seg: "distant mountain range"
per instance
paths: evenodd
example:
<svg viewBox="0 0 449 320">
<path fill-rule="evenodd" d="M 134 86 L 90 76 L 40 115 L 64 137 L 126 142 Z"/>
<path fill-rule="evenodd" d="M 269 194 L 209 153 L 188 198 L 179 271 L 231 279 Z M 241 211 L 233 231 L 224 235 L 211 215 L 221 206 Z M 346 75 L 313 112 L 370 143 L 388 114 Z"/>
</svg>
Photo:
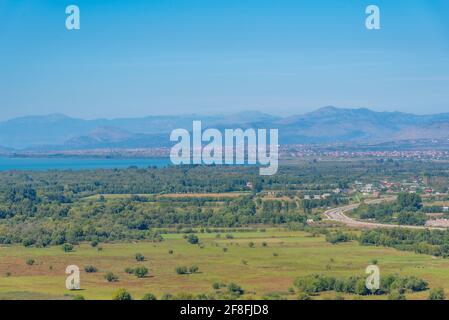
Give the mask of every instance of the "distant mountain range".
<svg viewBox="0 0 449 320">
<path fill-rule="evenodd" d="M 430 115 L 418 115 L 396 112 L 377 112 L 367 109 L 350 109 L 331 107 L 325 107 L 312 112 L 298 116 L 279 117 L 257 112 L 243 112 L 231 115 L 204 116 L 200 115 L 162 116 L 151 116 L 139 118 L 127 118 L 86 120 L 73 118 L 60 114 L 22 117 L 0 122 L 0 151 L 25 150 L 59 150 L 109 148 L 145 148 L 170 146 L 169 135 L 172 130 L 178 128 L 191 129 L 193 120 L 202 120 L 203 128 L 212 127 L 220 129 L 231 128 L 278 128 L 281 144 L 360 143 L 381 143 L 395 141 L 421 139 L 449 139 L 449 113 Z"/>
</svg>

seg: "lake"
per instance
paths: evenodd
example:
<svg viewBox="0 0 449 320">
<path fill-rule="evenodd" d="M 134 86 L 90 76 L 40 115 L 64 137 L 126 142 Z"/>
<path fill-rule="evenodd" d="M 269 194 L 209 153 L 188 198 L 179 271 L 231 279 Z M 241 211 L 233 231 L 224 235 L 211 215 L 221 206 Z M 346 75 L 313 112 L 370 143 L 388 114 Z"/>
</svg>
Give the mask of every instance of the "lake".
<svg viewBox="0 0 449 320">
<path fill-rule="evenodd" d="M 102 169 L 127 168 L 131 166 L 135 166 L 141 168 L 145 168 L 150 166 L 163 167 L 171 164 L 170 159 L 168 158 L 150 158 L 142 159 L 136 158 L 128 159 L 114 158 L 116 159 L 93 158 L 24 158 L 0 157 L 0 171 L 13 170 L 36 170 L 40 171 L 49 170 L 65 170 Z"/>
</svg>

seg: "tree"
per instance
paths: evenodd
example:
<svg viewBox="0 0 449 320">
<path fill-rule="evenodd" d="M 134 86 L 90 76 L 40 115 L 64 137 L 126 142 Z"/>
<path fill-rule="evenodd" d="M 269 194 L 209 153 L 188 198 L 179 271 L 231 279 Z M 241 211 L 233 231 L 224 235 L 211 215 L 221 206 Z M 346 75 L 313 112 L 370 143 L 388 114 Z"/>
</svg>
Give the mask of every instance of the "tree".
<svg viewBox="0 0 449 320">
<path fill-rule="evenodd" d="M 115 294 L 114 294 L 112 299 L 115 300 L 121 300 L 123 301 L 132 300 L 132 296 L 131 295 L 126 289 L 122 288 L 121 288 L 117 290 Z"/>
<path fill-rule="evenodd" d="M 420 209 L 422 206 L 422 199 L 418 194 L 414 193 L 399 193 L 397 201 L 398 203 L 402 209 L 409 208 Z"/>
<path fill-rule="evenodd" d="M 445 300 L 445 296 L 444 289 L 442 288 L 433 288 L 435 289 L 431 289 L 429 293 L 428 300 Z"/>
</svg>

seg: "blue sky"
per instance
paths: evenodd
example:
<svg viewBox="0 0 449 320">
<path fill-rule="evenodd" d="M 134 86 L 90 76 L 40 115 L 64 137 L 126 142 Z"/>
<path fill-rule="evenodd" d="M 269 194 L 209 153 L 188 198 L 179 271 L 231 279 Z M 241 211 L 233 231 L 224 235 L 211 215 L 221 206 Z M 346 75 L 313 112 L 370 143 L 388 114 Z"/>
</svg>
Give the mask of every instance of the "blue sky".
<svg viewBox="0 0 449 320">
<path fill-rule="evenodd" d="M 279 115 L 301 114 L 326 105 L 345 107 L 367 107 L 376 110 L 393 110 L 423 114 L 449 111 L 449 0 L 313 0 L 131 0 L 127 1 L 99 0 L 0 0 L 0 119 L 33 114 L 62 113 L 81 118 L 142 116 L 155 114 L 226 113 L 253 110 Z M 81 31 L 65 30 L 65 7 L 71 4 L 77 4 L 81 11 Z M 375 31 L 365 29 L 365 7 L 374 3 L 381 8 L 381 30 Z"/>
</svg>

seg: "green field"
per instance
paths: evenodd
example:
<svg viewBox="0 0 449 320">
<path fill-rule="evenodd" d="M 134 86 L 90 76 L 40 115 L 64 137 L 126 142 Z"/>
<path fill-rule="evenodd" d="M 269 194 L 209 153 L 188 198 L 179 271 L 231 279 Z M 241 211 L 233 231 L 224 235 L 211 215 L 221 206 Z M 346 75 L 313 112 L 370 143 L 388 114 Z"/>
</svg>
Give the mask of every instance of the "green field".
<svg viewBox="0 0 449 320">
<path fill-rule="evenodd" d="M 243 299 L 260 298 L 274 293 L 288 299 L 296 299 L 297 294 L 288 291 L 296 277 L 319 273 L 340 277 L 364 274 L 365 268 L 376 258 L 382 274 L 397 273 L 404 276 L 414 275 L 428 281 L 430 288 L 443 287 L 449 293 L 449 260 L 386 248 L 361 246 L 355 242 L 333 245 L 326 242 L 323 236 L 312 236 L 308 233 L 289 231 L 281 229 L 269 229 L 264 232 L 240 232 L 232 233 L 234 239 L 227 239 L 223 233 L 218 239 L 215 233 L 198 233 L 202 246 L 188 244 L 181 233 L 164 235 L 164 241 L 156 243 L 149 242 L 100 244 L 102 251 L 85 244 L 75 247 L 75 251 L 66 253 L 60 247 L 40 248 L 26 248 L 22 246 L 0 246 L 0 299 L 69 299 L 76 294 L 81 294 L 87 299 L 111 299 L 117 288 L 125 288 L 138 300 L 148 291 L 159 297 L 166 293 L 175 295 L 185 293 L 197 294 L 215 292 L 211 285 L 215 282 L 234 282 L 246 289 Z M 75 292 L 65 289 L 65 268 L 72 264 L 79 266 L 81 273 L 81 290 Z M 144 265 L 151 271 L 147 277 L 140 279 L 125 272 L 124 268 Z M 184 275 L 178 275 L 175 271 L 175 267 L 197 265 L 200 273 Z M 108 283 L 103 276 L 108 272 L 112 272 L 119 277 L 119 281 Z M 428 291 L 406 295 L 410 299 L 426 299 Z M 93 265 L 99 270 L 95 273 L 86 273 L 83 268 L 88 265 Z M 334 292 L 328 292 L 313 298 L 319 299 L 336 297 Z M 136 262 L 135 253 L 141 253 L 147 258 L 142 262 Z M 32 257 L 36 262 L 31 266 L 25 262 Z M 358 296 L 344 295 L 348 299 L 358 299 L 363 297 Z M 370 296 L 365 298 L 385 299 L 385 296 L 374 297 Z M 254 243 L 253 249 L 249 245 L 250 241 Z M 173 254 L 169 254 L 169 250 L 173 250 Z"/>
</svg>

